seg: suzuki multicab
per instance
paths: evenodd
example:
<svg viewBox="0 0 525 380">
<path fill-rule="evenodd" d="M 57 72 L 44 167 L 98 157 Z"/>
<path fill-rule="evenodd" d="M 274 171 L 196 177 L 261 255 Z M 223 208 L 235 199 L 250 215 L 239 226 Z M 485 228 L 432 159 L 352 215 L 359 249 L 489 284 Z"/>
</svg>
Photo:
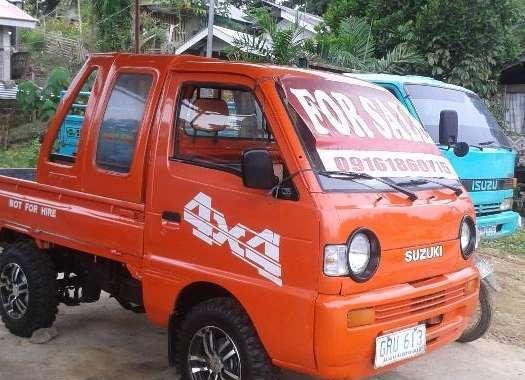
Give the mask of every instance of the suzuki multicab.
<svg viewBox="0 0 525 380">
<path fill-rule="evenodd" d="M 218 379 L 276 379 L 276 366 L 325 378 L 361 378 L 377 374 L 457 339 L 475 308 L 480 279 L 471 259 L 477 244 L 474 209 L 448 161 L 442 157 L 425 130 L 388 91 L 369 83 L 342 76 L 290 68 L 222 61 L 189 56 L 155 56 L 103 54 L 90 57 L 63 99 L 42 143 L 37 169 L 3 169 L 0 173 L 0 222 L 5 250 L 0 256 L 0 313 L 5 326 L 14 334 L 27 338 L 37 329 L 52 326 L 59 302 L 71 306 L 99 300 L 102 290 L 110 294 L 127 310 L 146 313 L 151 322 L 168 328 L 169 359 L 185 380 Z M 68 139 L 68 150 L 61 148 L 67 118 L 86 93 L 77 139 Z"/>
</svg>

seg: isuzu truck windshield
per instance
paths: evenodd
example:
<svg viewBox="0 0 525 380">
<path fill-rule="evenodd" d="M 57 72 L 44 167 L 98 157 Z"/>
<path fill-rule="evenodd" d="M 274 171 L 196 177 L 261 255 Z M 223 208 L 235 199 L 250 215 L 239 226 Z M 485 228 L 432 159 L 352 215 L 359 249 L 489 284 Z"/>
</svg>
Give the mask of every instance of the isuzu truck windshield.
<svg viewBox="0 0 525 380">
<path fill-rule="evenodd" d="M 438 125 L 441 110 L 453 110 L 457 112 L 459 125 L 458 136 L 458 140 L 476 146 L 508 147 L 510 142 L 503 132 L 492 114 L 483 102 L 476 94 L 469 92 L 426 85 L 421 85 L 407 84 L 405 87 L 410 99 L 415 107 L 419 117 L 434 141 L 439 142 L 439 130 Z"/>
</svg>

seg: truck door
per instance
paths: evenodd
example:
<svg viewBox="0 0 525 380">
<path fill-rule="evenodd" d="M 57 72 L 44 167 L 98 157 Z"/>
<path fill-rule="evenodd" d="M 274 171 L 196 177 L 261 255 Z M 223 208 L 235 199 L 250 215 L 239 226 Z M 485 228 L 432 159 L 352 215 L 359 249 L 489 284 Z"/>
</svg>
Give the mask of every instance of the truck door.
<svg viewBox="0 0 525 380">
<path fill-rule="evenodd" d="M 144 187 L 144 177 L 146 162 L 146 150 L 150 125 L 155 114 L 156 101 L 161 87 L 155 84 L 159 79 L 157 70 L 142 67 L 132 68 L 122 67 L 110 73 L 100 106 L 97 111 L 97 119 L 91 128 L 87 154 L 91 158 L 84 163 L 82 187 L 85 192 L 114 199 L 136 203 L 143 203 Z"/>
<path fill-rule="evenodd" d="M 85 65 L 81 73 L 71 85 L 55 115 L 50 123 L 46 138 L 42 146 L 39 161 L 38 182 L 79 191 L 81 187 L 81 169 L 85 156 L 84 151 L 90 124 L 95 116 L 97 104 L 101 94 L 106 73 L 105 67 L 112 63 L 107 57 L 90 58 Z"/>
<path fill-rule="evenodd" d="M 280 198 L 271 197 L 266 190 L 245 188 L 241 175 L 241 160 L 243 151 L 254 148 L 267 149 L 273 157 L 275 176 L 287 176 L 289 172 L 282 150 L 277 141 L 276 129 L 278 122 L 270 112 L 263 112 L 263 95 L 254 90 L 256 82 L 240 75 L 190 74 L 173 73 L 169 85 L 169 93 L 160 111 L 162 122 L 159 128 L 153 182 L 149 188 L 146 213 L 144 297 L 148 314 L 162 324 L 172 311 L 176 295 L 173 291 L 174 284 L 180 288 L 191 283 L 204 281 L 220 285 L 234 293 L 249 311 L 257 308 L 271 310 L 264 319 L 261 315 L 251 315 L 263 339 L 275 334 L 270 341 L 277 342 L 287 338 L 297 349 L 296 354 L 301 357 L 312 357 L 312 346 L 301 340 L 311 334 L 305 324 L 298 324 L 285 332 L 274 327 L 284 325 L 286 319 L 292 315 L 304 315 L 305 320 L 313 320 L 314 290 L 317 276 L 318 255 L 301 254 L 317 250 L 316 239 L 319 226 L 312 207 L 307 207 L 308 201 L 298 202 L 298 190 L 291 185 Z M 305 290 L 304 298 L 291 296 L 295 287 Z M 278 302 L 271 296 L 272 292 L 281 295 Z M 165 302 L 159 302 L 160 294 Z"/>
</svg>

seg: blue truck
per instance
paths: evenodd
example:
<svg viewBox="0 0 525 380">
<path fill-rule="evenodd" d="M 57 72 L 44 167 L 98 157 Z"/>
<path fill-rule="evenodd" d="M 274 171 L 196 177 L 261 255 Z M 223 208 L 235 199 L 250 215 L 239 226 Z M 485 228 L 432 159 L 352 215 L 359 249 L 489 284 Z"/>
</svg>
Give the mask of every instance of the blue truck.
<svg viewBox="0 0 525 380">
<path fill-rule="evenodd" d="M 87 106 L 87 101 L 89 98 L 90 92 L 80 92 L 75 102 L 71 108 L 69 113 L 66 117 L 59 131 L 59 135 L 56 141 L 57 147 L 55 147 L 58 154 L 71 157 L 76 156 L 80 129 L 84 119 L 84 113 Z M 61 98 L 65 95 L 66 91 L 61 91 Z"/>
<path fill-rule="evenodd" d="M 448 110 L 456 111 L 458 118 L 458 132 L 457 141 L 467 143 L 470 148 L 465 157 L 457 157 L 449 146 L 440 145 L 443 154 L 452 164 L 472 199 L 476 210 L 478 228 L 483 238 L 495 238 L 510 235 L 521 227 L 521 217 L 513 210 L 513 195 L 516 184 L 514 173 L 516 154 L 510 146 L 510 142 L 487 107 L 475 93 L 465 88 L 449 84 L 430 78 L 418 76 L 405 76 L 381 74 L 352 74 L 345 75 L 371 82 L 381 86 L 391 92 L 425 128 L 437 144 L 439 144 L 439 124 L 441 111 Z"/>
</svg>

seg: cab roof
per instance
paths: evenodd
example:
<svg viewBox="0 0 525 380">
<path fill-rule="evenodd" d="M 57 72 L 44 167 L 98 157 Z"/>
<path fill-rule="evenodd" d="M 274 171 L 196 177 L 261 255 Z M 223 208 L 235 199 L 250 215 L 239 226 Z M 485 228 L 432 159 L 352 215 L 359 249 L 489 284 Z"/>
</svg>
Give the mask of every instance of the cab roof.
<svg viewBox="0 0 525 380">
<path fill-rule="evenodd" d="M 226 61 L 218 59 L 192 55 L 150 55 L 122 53 L 98 53 L 90 55 L 93 57 L 112 57 L 114 64 L 118 65 L 135 66 L 147 66 L 147 62 L 155 61 L 156 64 L 160 63 L 168 69 L 176 69 L 187 71 L 199 71 L 241 74 L 256 78 L 281 77 L 287 75 L 298 77 L 324 79 L 342 81 L 351 84 L 374 88 L 381 91 L 386 91 L 385 89 L 365 79 L 357 78 L 323 71 L 268 64 L 242 62 L 236 61 Z"/>
<path fill-rule="evenodd" d="M 376 83 L 390 83 L 402 86 L 406 84 L 413 84 L 426 85 L 450 89 L 466 92 L 473 93 L 472 91 L 463 87 L 451 84 L 428 77 L 412 75 L 400 75 L 386 74 L 372 73 L 368 74 L 350 73 L 345 73 L 344 75 L 354 78 Z"/>
</svg>

